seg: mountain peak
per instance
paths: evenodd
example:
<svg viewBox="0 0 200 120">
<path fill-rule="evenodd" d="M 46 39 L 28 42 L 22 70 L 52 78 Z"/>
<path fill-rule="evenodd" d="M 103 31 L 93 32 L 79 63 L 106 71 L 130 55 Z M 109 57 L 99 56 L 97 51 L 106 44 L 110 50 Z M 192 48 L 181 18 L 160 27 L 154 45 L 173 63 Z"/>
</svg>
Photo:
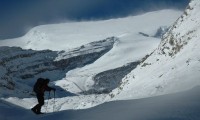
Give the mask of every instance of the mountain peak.
<svg viewBox="0 0 200 120">
<path fill-rule="evenodd" d="M 161 43 L 160 44 L 158 49 L 160 54 L 164 54 L 166 55 L 173 56 L 181 50 L 184 46 L 188 44 L 188 43 L 197 33 L 198 28 L 200 25 L 200 17 L 197 16 L 200 16 L 199 10 L 200 8 L 200 2 L 199 4 L 198 0 L 192 0 L 184 12 L 165 35 L 164 36 Z"/>
</svg>

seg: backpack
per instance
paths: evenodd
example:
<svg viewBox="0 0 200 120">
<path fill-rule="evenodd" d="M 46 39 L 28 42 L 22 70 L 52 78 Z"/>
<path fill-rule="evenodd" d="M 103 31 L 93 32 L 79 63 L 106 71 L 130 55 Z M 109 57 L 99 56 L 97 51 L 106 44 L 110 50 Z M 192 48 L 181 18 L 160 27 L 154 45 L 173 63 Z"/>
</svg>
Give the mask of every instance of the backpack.
<svg viewBox="0 0 200 120">
<path fill-rule="evenodd" d="M 45 79 L 41 78 L 38 78 L 35 84 L 34 83 L 33 91 L 36 93 L 41 93 L 42 92 L 42 88 L 45 83 Z"/>
</svg>

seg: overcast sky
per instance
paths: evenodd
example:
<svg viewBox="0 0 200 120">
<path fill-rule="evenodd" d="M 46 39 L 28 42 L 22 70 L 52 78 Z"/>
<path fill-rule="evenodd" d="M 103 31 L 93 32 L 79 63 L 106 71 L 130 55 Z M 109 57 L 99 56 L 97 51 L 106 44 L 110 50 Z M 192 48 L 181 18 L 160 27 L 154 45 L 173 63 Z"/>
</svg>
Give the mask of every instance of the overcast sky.
<svg viewBox="0 0 200 120">
<path fill-rule="evenodd" d="M 38 25 L 54 23 L 61 22 L 69 21 L 92 20 L 107 19 L 112 18 L 123 17 L 131 15 L 141 14 L 141 13 L 149 11 L 162 9 L 171 8 L 182 10 L 184 10 L 190 0 L 0 0 L 0 39 L 3 39 L 17 37 L 24 35 L 30 28 Z"/>
</svg>

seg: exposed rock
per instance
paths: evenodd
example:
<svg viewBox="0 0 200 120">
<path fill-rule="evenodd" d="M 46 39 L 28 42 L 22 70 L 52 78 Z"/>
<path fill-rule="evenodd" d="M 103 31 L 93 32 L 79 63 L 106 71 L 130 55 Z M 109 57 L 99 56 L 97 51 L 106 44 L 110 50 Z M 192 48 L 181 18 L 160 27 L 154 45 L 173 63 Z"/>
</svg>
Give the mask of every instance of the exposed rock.
<svg viewBox="0 0 200 120">
<path fill-rule="evenodd" d="M 170 29 L 166 26 L 160 26 L 162 27 L 158 28 L 157 32 L 155 33 L 154 37 L 158 38 L 162 38 L 162 36 Z"/>
<path fill-rule="evenodd" d="M 121 83 L 122 78 L 123 78 L 135 68 L 136 68 L 136 66 L 141 62 L 137 61 L 135 62 L 133 62 L 121 67 L 114 69 L 102 72 L 94 76 L 93 81 L 94 81 L 94 85 L 91 87 L 93 88 L 88 91 L 84 92 L 84 94 L 95 94 L 93 93 L 98 94 L 107 93 L 111 92 L 114 89 L 118 87 Z"/>
<path fill-rule="evenodd" d="M 110 50 L 112 49 L 114 42 L 118 39 L 114 37 L 111 37 L 104 40 L 99 41 L 90 43 L 86 45 L 84 45 L 78 48 L 73 49 L 69 51 L 63 51 L 57 52 L 59 51 L 44 50 L 40 51 L 30 50 L 25 50 L 18 47 L 0 47 L 0 65 L 1 71 L 0 78 L 0 86 L 3 87 L 14 90 L 15 86 L 15 82 L 17 83 L 19 82 L 23 84 L 24 83 L 31 85 L 33 84 L 35 80 L 39 77 L 47 77 L 51 79 L 52 80 L 57 80 L 63 78 L 68 71 L 73 69 L 75 68 L 82 67 L 93 62 L 99 58 L 104 54 Z M 8 78 L 9 75 L 9 80 Z"/>
</svg>

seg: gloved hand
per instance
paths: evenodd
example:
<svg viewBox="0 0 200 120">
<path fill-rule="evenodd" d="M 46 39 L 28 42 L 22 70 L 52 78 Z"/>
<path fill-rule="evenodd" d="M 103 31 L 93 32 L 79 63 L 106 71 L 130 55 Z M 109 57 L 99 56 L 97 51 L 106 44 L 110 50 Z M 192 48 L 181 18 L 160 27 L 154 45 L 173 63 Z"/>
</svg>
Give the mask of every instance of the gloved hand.
<svg viewBox="0 0 200 120">
<path fill-rule="evenodd" d="M 54 91 L 56 91 L 56 89 L 54 88 L 51 89 Z"/>
</svg>

